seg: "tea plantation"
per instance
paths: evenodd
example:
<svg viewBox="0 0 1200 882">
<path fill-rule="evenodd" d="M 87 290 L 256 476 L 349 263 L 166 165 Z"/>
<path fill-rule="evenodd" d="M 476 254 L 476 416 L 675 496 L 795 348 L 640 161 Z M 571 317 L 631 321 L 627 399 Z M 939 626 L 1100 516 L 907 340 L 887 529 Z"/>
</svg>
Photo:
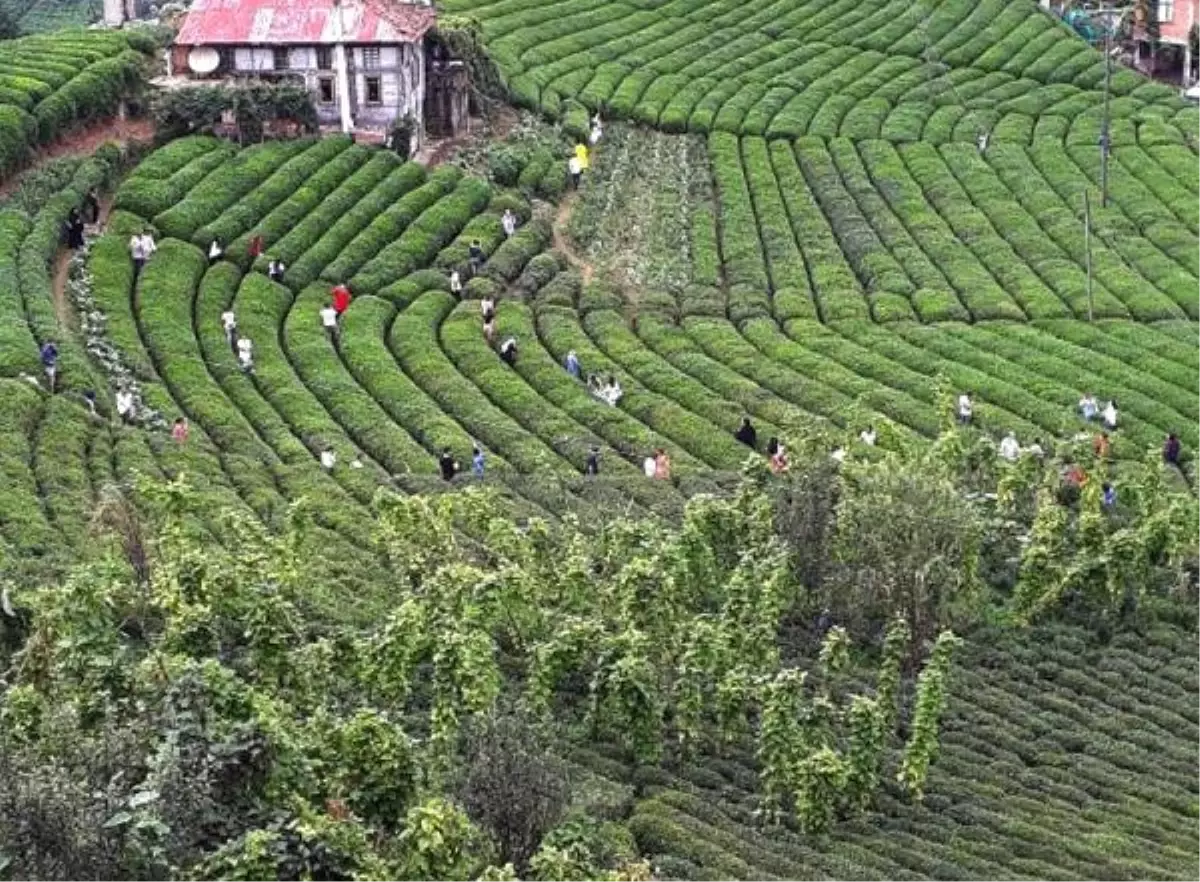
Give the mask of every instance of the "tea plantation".
<svg viewBox="0 0 1200 882">
<path fill-rule="evenodd" d="M 1115 67 L 1107 204 L 1099 193 L 1103 58 L 1029 0 L 826 0 L 442 0 L 441 10 L 476 21 L 509 100 L 542 118 L 537 149 L 493 144 L 485 161 L 423 165 L 339 135 L 240 146 L 203 134 L 168 141 L 131 167 L 112 149 L 31 173 L 0 205 L 0 661 L 16 660 L 0 691 L 0 744 L 27 748 L 61 705 L 73 733 L 145 712 L 147 693 L 240 720 L 210 738 L 263 738 L 264 781 L 249 801 L 279 855 L 301 839 L 356 858 L 332 869 L 269 862 L 244 828 L 212 826 L 195 849 L 125 831 L 168 787 L 108 818 L 153 871 L 197 877 L 474 878 L 496 855 L 428 863 L 412 840 L 427 798 L 452 791 L 437 738 L 496 707 L 502 684 L 543 697 L 565 723 L 553 740 L 578 802 L 621 829 L 622 852 L 563 838 L 518 869 L 525 878 L 685 878 L 1190 879 L 1200 874 L 1195 563 L 1196 452 L 1200 447 L 1200 115 L 1170 88 Z M 926 477 L 968 510 L 971 540 L 929 563 L 906 596 L 912 572 L 868 573 L 887 615 L 961 632 L 923 799 L 890 774 L 826 830 L 808 824 L 798 795 L 772 824 L 764 809 L 770 750 L 763 685 L 782 664 L 824 668 L 833 649 L 801 639 L 855 552 L 837 531 L 873 486 L 885 513 Z M 0 43 L 0 165 L 10 174 L 75 123 L 108 115 L 143 75 L 150 44 L 123 32 L 63 31 Z M 776 584 L 745 572 L 772 543 L 753 531 L 763 512 L 747 481 L 772 499 L 792 595 L 773 613 L 765 672 L 695 688 L 709 723 L 737 704 L 746 731 L 647 760 L 637 725 L 653 716 L 653 740 L 685 742 L 686 676 L 736 662 L 696 637 L 748 589 Z M 334 760 L 391 744 L 362 715 L 406 741 L 385 758 L 421 784 L 383 810 L 359 767 L 343 774 Z M 111 209 L 56 282 L 62 224 L 93 188 L 112 193 Z M 794 478 L 769 477 L 735 434 L 744 419 L 796 450 Z M 707 571 L 730 577 L 694 608 L 671 596 L 679 628 L 662 627 L 654 597 Z M 1120 403 L 1120 422 L 1104 452 L 1076 406 L 1085 392 Z M 577 193 L 567 185 L 567 153 L 598 113 L 604 128 Z M 645 632 L 615 640 L 591 619 L 608 589 Z M 346 799 L 357 818 L 390 817 L 353 841 L 324 829 Z M 623 394 L 609 405 L 563 367 L 570 352 L 588 374 L 617 379 Z M 338 283 L 354 295 L 333 337 L 320 316 Z M 892 757 L 923 717 L 906 709 L 880 753 Z M 253 347 L 252 367 L 241 361 L 221 322 L 228 311 Z M 58 346 L 56 391 L 47 391 L 38 349 Z M 139 273 L 129 239 L 146 231 L 158 246 Z M 953 400 L 966 392 L 975 402 L 971 427 L 953 428 Z M 1000 461 L 995 445 L 1011 431 L 1025 450 L 1019 461 Z M 638 557 L 679 527 L 678 556 Z M 1064 491 L 1060 475 L 1077 462 L 1095 479 Z M 1159 467 L 1168 433 L 1181 444 L 1179 467 Z M 719 516 L 689 532 L 710 500 L 731 500 Z M 494 342 L 483 333 L 483 300 L 498 304 Z M 940 563 L 969 561 L 942 595 Z M 544 697 L 532 671 L 563 665 Z M 659 451 L 669 472 L 651 480 L 642 463 Z M 104 548 L 135 571 L 95 568 Z M 160 577 L 176 595 L 135 600 Z M 908 511 L 918 537 L 940 513 Z M 438 458 L 448 449 L 461 473 L 443 481 Z M 507 365 L 494 345 L 512 336 L 520 355 Z M 900 703 L 918 704 L 912 663 Z M 842 479 L 827 461 L 836 447 L 848 457 Z M 134 410 L 118 419 L 116 393 L 132 394 Z M 815 504 L 807 480 L 834 488 Z M 825 505 L 831 533 L 810 532 Z M 0 789 L 0 813 L 21 802 Z M 237 585 L 255 586 L 248 611 Z"/>
</svg>

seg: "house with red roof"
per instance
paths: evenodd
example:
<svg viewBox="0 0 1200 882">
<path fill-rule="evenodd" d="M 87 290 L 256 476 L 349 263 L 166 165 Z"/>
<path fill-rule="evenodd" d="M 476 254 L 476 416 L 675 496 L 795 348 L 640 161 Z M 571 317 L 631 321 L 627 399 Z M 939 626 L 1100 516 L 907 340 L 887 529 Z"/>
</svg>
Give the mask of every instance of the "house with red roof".
<svg viewBox="0 0 1200 882">
<path fill-rule="evenodd" d="M 320 122 L 350 132 L 387 132 L 398 119 L 411 116 L 415 124 L 414 150 L 423 133 L 426 86 L 426 36 L 436 24 L 436 11 L 427 0 L 195 0 L 183 21 L 170 55 L 173 73 L 200 81 L 234 81 L 250 77 L 301 84 L 312 94 Z"/>
</svg>

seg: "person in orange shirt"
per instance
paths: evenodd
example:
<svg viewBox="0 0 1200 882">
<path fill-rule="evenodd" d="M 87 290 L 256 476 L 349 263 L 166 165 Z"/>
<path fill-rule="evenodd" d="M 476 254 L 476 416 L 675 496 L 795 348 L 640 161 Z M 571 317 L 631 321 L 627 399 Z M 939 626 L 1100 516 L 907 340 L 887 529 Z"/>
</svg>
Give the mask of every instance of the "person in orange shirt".
<svg viewBox="0 0 1200 882">
<path fill-rule="evenodd" d="M 345 284 L 339 284 L 331 291 L 333 308 L 339 316 L 345 312 L 351 301 L 351 292 Z"/>
<path fill-rule="evenodd" d="M 1096 458 L 1105 459 L 1109 457 L 1111 449 L 1111 443 L 1107 432 L 1102 432 L 1094 438 L 1093 447 Z"/>
</svg>

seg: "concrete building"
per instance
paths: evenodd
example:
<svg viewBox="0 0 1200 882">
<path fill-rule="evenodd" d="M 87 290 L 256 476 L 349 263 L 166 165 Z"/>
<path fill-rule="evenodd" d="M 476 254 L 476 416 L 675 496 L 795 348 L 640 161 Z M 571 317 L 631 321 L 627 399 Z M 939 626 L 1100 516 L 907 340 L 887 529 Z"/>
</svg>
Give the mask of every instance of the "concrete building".
<svg viewBox="0 0 1200 882">
<path fill-rule="evenodd" d="M 1189 35 L 1193 27 L 1200 22 L 1200 0 L 1141 0 L 1135 5 L 1133 33 L 1137 48 L 1136 59 L 1138 66 L 1153 76 L 1179 82 L 1186 87 L 1195 82 L 1195 72 L 1196 60 L 1193 55 Z M 1160 32 L 1158 52 L 1153 52 L 1145 26 L 1149 3 L 1154 3 Z"/>
<path fill-rule="evenodd" d="M 343 131 L 383 135 L 398 118 L 411 117 L 415 122 L 412 148 L 415 152 L 423 137 L 425 124 L 426 64 L 425 37 L 437 21 L 432 3 L 394 0 L 196 0 L 188 12 L 171 51 L 171 67 L 175 75 L 201 81 L 228 81 L 252 77 L 301 84 L 312 94 L 321 124 L 339 127 Z"/>
</svg>

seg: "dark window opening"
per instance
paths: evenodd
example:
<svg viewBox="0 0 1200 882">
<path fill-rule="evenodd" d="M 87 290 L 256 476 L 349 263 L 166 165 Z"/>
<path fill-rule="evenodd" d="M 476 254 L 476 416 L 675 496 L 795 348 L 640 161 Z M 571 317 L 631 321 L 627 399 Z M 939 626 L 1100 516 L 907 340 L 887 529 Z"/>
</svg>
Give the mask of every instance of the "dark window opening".
<svg viewBox="0 0 1200 882">
<path fill-rule="evenodd" d="M 318 99 L 321 104 L 332 104 L 334 101 L 334 83 L 332 79 L 326 78 L 321 78 L 318 82 Z"/>
<path fill-rule="evenodd" d="M 317 67 L 321 70 L 332 70 L 332 51 L 330 47 L 317 47 Z"/>
<path fill-rule="evenodd" d="M 370 76 L 365 78 L 366 96 L 366 104 L 382 104 L 381 79 L 379 76 Z"/>
<path fill-rule="evenodd" d="M 289 69 L 289 56 L 287 48 L 275 48 L 273 51 L 273 69 L 279 71 L 285 71 Z"/>
</svg>

